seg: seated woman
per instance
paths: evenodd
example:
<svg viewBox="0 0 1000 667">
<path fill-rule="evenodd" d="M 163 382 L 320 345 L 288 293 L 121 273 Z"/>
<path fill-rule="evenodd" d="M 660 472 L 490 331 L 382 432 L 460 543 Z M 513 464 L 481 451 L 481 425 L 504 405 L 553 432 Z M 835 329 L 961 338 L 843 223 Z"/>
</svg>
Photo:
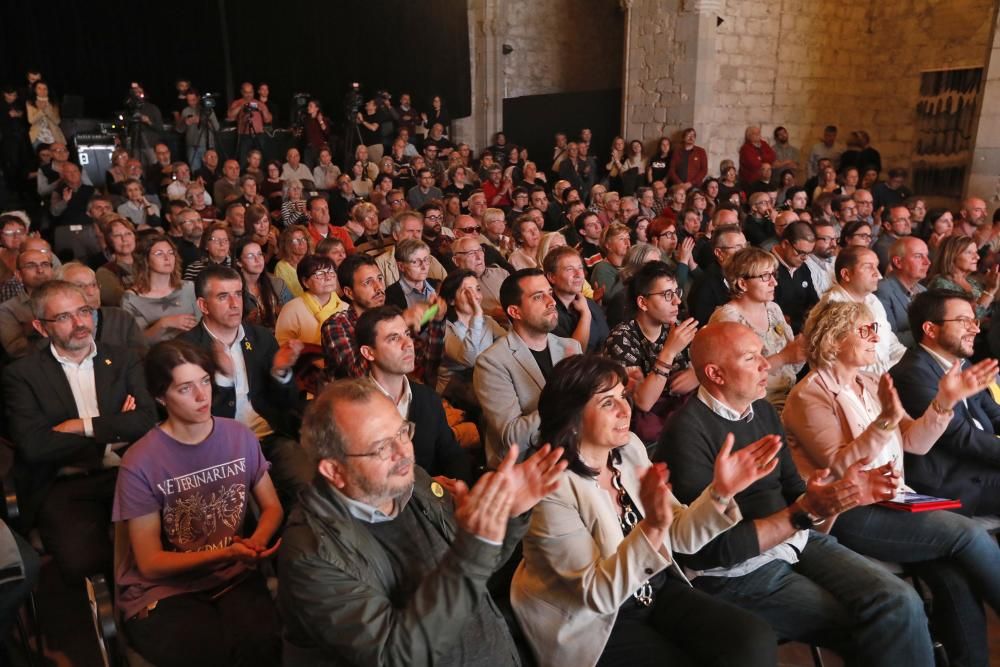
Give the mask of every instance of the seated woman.
<svg viewBox="0 0 1000 667">
<path fill-rule="evenodd" d="M 777 283 L 777 260 L 774 255 L 753 246 L 739 251 L 732 257 L 723 272 L 730 289 L 731 298 L 729 302 L 717 308 L 708 323 L 729 321 L 741 323 L 751 328 L 763 341 L 762 351 L 770 365 L 766 398 L 780 414 L 789 391 L 795 384 L 797 375 L 805 361 L 804 342 L 801 337 L 794 338 L 780 307 L 773 299 Z"/>
<path fill-rule="evenodd" d="M 118 473 L 112 520 L 123 523 L 128 536 L 129 552 L 116 566 L 117 602 L 131 647 L 157 666 L 193 667 L 232 664 L 280 664 L 280 625 L 268 589 L 256 566 L 275 552 L 279 545 L 268 546 L 282 521 L 283 512 L 268 472 L 269 465 L 253 432 L 235 420 L 211 416 L 213 363 L 208 352 L 181 341 L 169 341 L 153 346 L 146 359 L 146 381 L 151 393 L 165 409 L 167 418 L 127 450 Z M 260 510 L 255 531 L 247 537 L 241 536 L 251 494 Z"/>
<path fill-rule="evenodd" d="M 970 295 L 974 305 L 976 317 L 982 319 L 989 318 L 1000 284 L 1000 272 L 995 268 L 987 272 L 983 278 L 972 276 L 977 272 L 979 260 L 977 243 L 970 237 L 962 235 L 947 237 L 939 244 L 938 251 L 929 272 L 928 288 L 956 290 Z"/>
<path fill-rule="evenodd" d="M 235 262 L 243 281 L 243 322 L 255 324 L 274 330 L 281 308 L 294 298 L 286 285 L 281 279 L 266 271 L 265 259 L 260 245 L 251 238 L 244 237 L 236 245 L 234 252 Z"/>
<path fill-rule="evenodd" d="M 321 325 L 332 315 L 348 307 L 347 303 L 341 300 L 336 293 L 337 287 L 336 269 L 332 261 L 325 257 L 311 255 L 304 258 L 296 267 L 298 280 L 305 289 L 302 295 L 290 301 L 282 307 L 276 322 L 275 336 L 280 346 L 291 340 L 299 340 L 307 344 L 321 345 Z"/>
<path fill-rule="evenodd" d="M 316 247 L 315 254 L 329 258 L 334 264 L 337 269 L 347 256 L 346 248 L 342 240 L 331 235 L 322 240 Z"/>
<path fill-rule="evenodd" d="M 283 199 L 280 210 L 281 214 L 280 223 L 282 227 L 287 228 L 293 225 L 308 225 L 308 218 L 306 212 L 306 201 L 303 196 L 303 185 L 300 180 L 293 178 L 288 180 L 284 180 Z"/>
<path fill-rule="evenodd" d="M 803 329 L 811 371 L 789 394 L 782 417 L 795 463 L 801 475 L 806 479 L 818 471 L 828 471 L 838 478 L 851 475 L 855 470 L 885 467 L 907 491 L 903 477 L 904 456 L 921 456 L 930 451 L 951 421 L 954 405 L 985 388 L 996 371 L 996 363 L 988 360 L 960 372 L 957 364 L 939 380 L 936 396 L 927 411 L 916 420 L 907 415 L 888 375 L 878 378 L 861 370 L 874 361 L 878 330 L 866 305 L 852 302 L 830 302 L 814 307 Z M 932 623 L 945 643 L 951 664 L 988 664 L 985 624 L 976 596 L 980 596 L 995 610 L 1000 609 L 1000 552 L 996 540 L 970 519 L 944 509 L 910 514 L 875 505 L 854 508 L 839 515 L 828 530 L 844 545 L 860 553 L 880 560 L 919 565 L 916 571 L 927 582 L 936 601 L 949 600 L 946 604 L 934 604 Z"/>
<path fill-rule="evenodd" d="M 281 207 L 283 199 L 283 195 L 284 185 L 280 178 L 281 164 L 277 161 L 270 161 L 266 167 L 266 178 L 261 182 L 259 190 L 261 195 L 265 197 L 270 214 L 275 223 L 281 219 Z"/>
<path fill-rule="evenodd" d="M 98 222 L 112 256 L 109 261 L 96 270 L 96 277 L 100 290 L 102 306 L 120 306 L 125 291 L 133 286 L 133 256 L 136 246 L 136 238 L 134 225 L 128 219 L 113 213 L 108 213 Z"/>
<path fill-rule="evenodd" d="M 540 262 L 538 256 L 542 233 L 541 229 L 529 213 L 525 213 L 518 217 L 512 225 L 512 235 L 516 244 L 516 248 L 511 253 L 508 260 L 515 269 L 536 268 L 540 267 Z"/>
<path fill-rule="evenodd" d="M 116 208 L 118 214 L 129 219 L 139 231 L 152 227 L 159 227 L 161 224 L 159 207 L 147 198 L 142 184 L 139 180 L 131 178 L 125 181 L 124 189 L 127 200 Z"/>
<path fill-rule="evenodd" d="M 265 265 L 271 265 L 277 255 L 278 241 L 278 229 L 272 225 L 265 207 L 260 205 L 250 205 L 245 212 L 245 228 L 249 235 L 261 248 L 264 254 Z M 237 257 L 234 252 L 233 257 Z"/>
<path fill-rule="evenodd" d="M 871 247 L 873 237 L 871 225 L 865 222 L 859 221 L 854 221 L 845 225 L 842 230 L 839 245 L 842 247 L 857 246 L 862 247 Z"/>
<path fill-rule="evenodd" d="M 294 225 L 283 230 L 280 234 L 278 244 L 278 260 L 274 270 L 275 275 L 283 280 L 288 287 L 294 297 L 302 296 L 303 288 L 298 279 L 297 272 L 297 267 L 301 260 L 312 253 L 312 239 L 306 227 L 301 225 Z"/>
<path fill-rule="evenodd" d="M 624 287 L 618 275 L 624 264 L 626 254 L 631 246 L 630 231 L 626 225 L 619 223 L 612 223 L 604 231 L 601 245 L 604 258 L 595 264 L 591 271 L 590 280 L 596 292 L 600 292 L 605 300 L 613 295 Z"/>
<path fill-rule="evenodd" d="M 232 261 L 230 256 L 232 241 L 232 236 L 227 222 L 218 221 L 209 224 L 203 233 L 201 243 L 202 258 L 193 262 L 187 266 L 183 273 L 183 280 L 194 281 L 197 277 L 207 266 L 216 265 L 231 266 Z"/>
<path fill-rule="evenodd" d="M 121 307 L 132 315 L 150 344 L 173 338 L 197 325 L 201 317 L 201 312 L 198 308 L 193 284 L 189 281 L 182 281 L 180 263 L 173 241 L 167 236 L 150 232 L 141 236 L 134 254 L 134 283 L 131 289 L 124 293 Z"/>
<path fill-rule="evenodd" d="M 472 388 L 472 375 L 477 357 L 492 345 L 494 341 L 505 335 L 506 331 L 491 317 L 483 313 L 481 286 L 474 273 L 466 269 L 457 269 L 448 275 L 440 285 L 440 296 L 448 304 L 442 360 L 438 372 L 436 392 L 461 409 L 475 408 L 475 398 Z"/>
<path fill-rule="evenodd" d="M 716 462 L 713 482 L 690 507 L 679 504 L 669 489 L 665 464 L 651 464 L 639 439 L 627 430 L 632 410 L 625 392 L 626 374 L 618 363 L 596 355 L 577 355 L 559 362 L 542 391 L 538 407 L 541 422 L 538 440 L 562 448 L 569 465 L 556 490 L 535 507 L 524 543 L 524 557 L 513 578 L 510 601 L 540 666 L 589 665 L 776 665 L 776 640 L 768 624 L 754 615 L 692 588 L 671 553 L 693 553 L 742 519 L 733 496 L 775 468 L 780 444 L 774 437 L 734 453 L 725 445 Z"/>
</svg>

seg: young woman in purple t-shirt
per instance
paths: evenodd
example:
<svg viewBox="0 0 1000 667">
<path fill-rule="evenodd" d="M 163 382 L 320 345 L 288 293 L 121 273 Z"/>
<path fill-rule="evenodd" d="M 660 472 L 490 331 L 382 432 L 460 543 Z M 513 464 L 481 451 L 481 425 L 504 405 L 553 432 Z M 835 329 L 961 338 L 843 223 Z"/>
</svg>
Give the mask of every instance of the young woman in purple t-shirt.
<svg viewBox="0 0 1000 667">
<path fill-rule="evenodd" d="M 276 552 L 278 544 L 268 547 L 284 516 L 257 439 L 248 428 L 233 420 L 211 415 L 214 365 L 208 352 L 176 339 L 153 346 L 146 359 L 147 385 L 168 416 L 127 451 L 119 471 L 112 520 L 125 523 L 130 548 L 126 557 L 116 564 L 117 602 L 129 641 L 142 656 L 158 666 L 235 665 L 272 665 L 280 663 L 280 639 L 274 606 L 262 577 L 256 572 L 256 565 Z M 256 529 L 247 537 L 241 536 L 250 493 L 260 509 Z"/>
</svg>

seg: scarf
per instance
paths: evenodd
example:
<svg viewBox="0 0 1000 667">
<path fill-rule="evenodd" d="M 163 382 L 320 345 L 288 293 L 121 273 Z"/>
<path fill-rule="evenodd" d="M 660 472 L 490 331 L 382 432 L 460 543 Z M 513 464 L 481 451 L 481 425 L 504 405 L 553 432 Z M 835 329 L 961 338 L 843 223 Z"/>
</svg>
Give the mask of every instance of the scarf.
<svg viewBox="0 0 1000 667">
<path fill-rule="evenodd" d="M 338 296 L 335 292 L 330 294 L 330 298 L 325 306 L 321 306 L 316 298 L 310 292 L 303 292 L 302 297 L 303 302 L 316 319 L 321 324 L 334 314 L 344 309 L 346 305 Z"/>
</svg>

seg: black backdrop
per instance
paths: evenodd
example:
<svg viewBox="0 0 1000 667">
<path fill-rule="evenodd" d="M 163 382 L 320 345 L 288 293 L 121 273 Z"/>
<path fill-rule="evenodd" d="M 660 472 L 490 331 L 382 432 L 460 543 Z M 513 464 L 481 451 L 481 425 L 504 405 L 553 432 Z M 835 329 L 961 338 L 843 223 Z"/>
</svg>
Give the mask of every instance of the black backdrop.
<svg viewBox="0 0 1000 667">
<path fill-rule="evenodd" d="M 57 93 L 84 95 L 86 117 L 105 117 L 121 107 L 131 81 L 143 81 L 149 99 L 166 113 L 177 76 L 188 77 L 203 91 L 227 92 L 220 5 L 224 5 L 225 29 L 230 45 L 234 88 L 242 81 L 268 82 L 282 118 L 287 119 L 291 95 L 305 91 L 321 98 L 328 114 L 339 118 L 342 98 L 351 81 L 360 81 L 368 94 L 384 86 L 398 98 L 399 91 L 411 91 L 419 108 L 429 106 L 430 95 L 441 94 L 453 118 L 469 115 L 471 106 L 470 57 L 465 3 L 452 0 L 269 0 L 173 0 L 169 2 L 137 2 L 133 0 L 1 0 L 0 5 L 0 81 L 23 85 L 25 69 L 38 66 Z"/>
</svg>

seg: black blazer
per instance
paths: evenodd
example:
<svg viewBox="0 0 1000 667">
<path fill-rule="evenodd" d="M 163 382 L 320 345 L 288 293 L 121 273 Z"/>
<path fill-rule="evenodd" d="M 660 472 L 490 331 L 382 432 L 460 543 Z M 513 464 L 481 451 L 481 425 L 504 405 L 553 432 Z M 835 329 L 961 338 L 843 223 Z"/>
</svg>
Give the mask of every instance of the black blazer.
<svg viewBox="0 0 1000 667">
<path fill-rule="evenodd" d="M 779 261 L 777 269 L 777 285 L 775 291 L 774 300 L 781 308 L 784 315 L 789 318 L 793 333 L 797 335 L 801 330 L 808 312 L 818 303 L 819 298 L 816 292 L 808 266 L 804 263 L 794 271 L 790 273 L 787 267 Z"/>
<path fill-rule="evenodd" d="M 697 277 L 692 285 L 688 298 L 688 308 L 690 315 L 698 321 L 700 326 L 706 325 L 713 312 L 717 307 L 726 303 L 730 300 L 730 291 L 724 280 L 722 269 L 717 261 L 713 261 L 701 275 Z"/>
<path fill-rule="evenodd" d="M 433 476 L 442 475 L 464 481 L 469 484 L 473 483 L 471 460 L 455 439 L 454 434 L 447 421 L 441 397 L 426 385 L 410 381 L 412 397 L 408 412 L 408 420 L 416 424 L 413 445 L 416 463 Z"/>
<path fill-rule="evenodd" d="M 103 456 L 105 445 L 117 442 L 134 442 L 154 426 L 157 419 L 155 405 L 147 390 L 142 365 L 137 354 L 131 350 L 98 342 L 94 366 L 94 376 L 100 416 L 93 419 L 94 437 L 52 431 L 53 427 L 69 419 L 80 418 L 71 388 L 61 367 L 52 354 L 50 347 L 38 350 L 8 366 L 3 373 L 2 385 L 8 432 L 15 446 L 18 462 L 31 479 L 29 494 L 39 499 L 59 468 L 69 465 L 98 466 Z M 120 410 L 128 395 L 134 396 L 137 409 L 124 413 Z"/>
<path fill-rule="evenodd" d="M 267 329 L 256 325 L 243 323 L 245 336 L 240 343 L 248 378 L 250 402 L 255 411 L 263 417 L 275 431 L 297 439 L 297 430 L 291 418 L 300 406 L 298 388 L 294 379 L 284 384 L 271 377 L 271 369 L 274 357 L 279 347 L 274 335 Z M 224 387 L 215 386 L 213 390 L 212 414 L 219 417 L 236 418 L 235 386 Z M 206 350 L 212 351 L 213 338 L 201 324 L 178 337 Z"/>
<path fill-rule="evenodd" d="M 1000 408 L 989 394 L 987 389 L 954 407 L 954 414 L 945 432 L 931 450 L 923 456 L 904 454 L 904 461 L 907 483 L 919 491 L 938 496 L 961 499 L 963 504 L 960 513 L 974 515 L 983 490 L 982 476 L 1000 476 L 1000 443 L 996 436 L 1000 422 Z M 890 372 L 904 408 L 912 416 L 917 417 L 925 412 L 936 394 L 938 382 L 944 371 L 928 352 L 918 345 L 908 350 Z M 973 419 L 979 422 L 983 431 L 974 426 Z"/>
</svg>

